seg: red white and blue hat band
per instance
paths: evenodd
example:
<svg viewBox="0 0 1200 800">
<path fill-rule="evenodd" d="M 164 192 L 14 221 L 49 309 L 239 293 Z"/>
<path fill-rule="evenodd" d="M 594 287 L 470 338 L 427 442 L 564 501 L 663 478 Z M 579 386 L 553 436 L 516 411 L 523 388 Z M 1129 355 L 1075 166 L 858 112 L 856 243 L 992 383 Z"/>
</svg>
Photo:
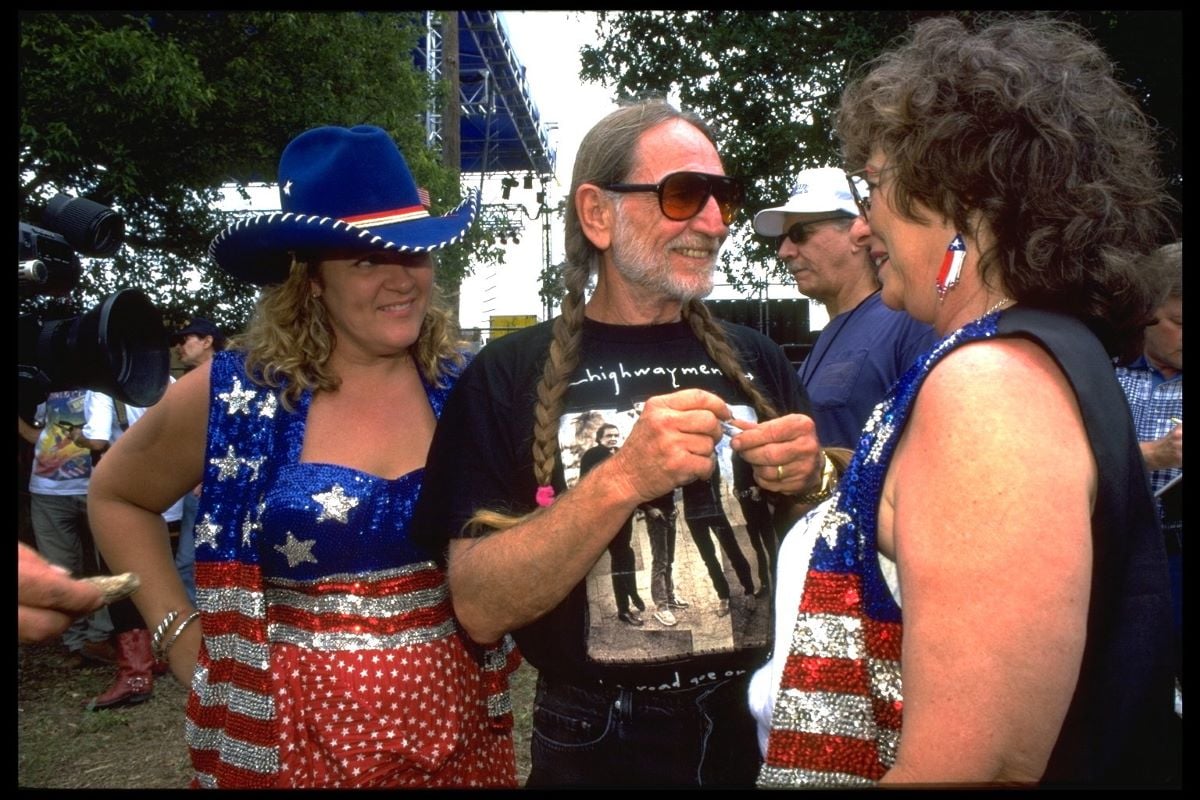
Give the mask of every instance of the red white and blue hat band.
<svg viewBox="0 0 1200 800">
<path fill-rule="evenodd" d="M 362 215 L 358 217 L 344 219 L 345 222 L 365 227 L 390 224 L 428 217 L 428 213 L 423 206 L 417 206 L 393 210 L 380 213 Z"/>
</svg>

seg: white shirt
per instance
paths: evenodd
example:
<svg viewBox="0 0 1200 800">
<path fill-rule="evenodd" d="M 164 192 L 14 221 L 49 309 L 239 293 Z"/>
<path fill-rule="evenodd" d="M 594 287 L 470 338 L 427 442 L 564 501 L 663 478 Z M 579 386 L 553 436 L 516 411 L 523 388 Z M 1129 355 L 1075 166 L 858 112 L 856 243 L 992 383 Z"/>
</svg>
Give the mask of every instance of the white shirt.
<svg viewBox="0 0 1200 800">
<path fill-rule="evenodd" d="M 110 395 L 90 390 L 85 393 L 84 406 L 84 425 L 81 432 L 85 438 L 108 441 L 111 447 L 125 431 L 120 424 L 114 399 Z M 182 497 L 163 513 L 163 519 L 169 523 L 182 520 L 184 498 Z M 126 404 L 126 418 L 129 428 L 144 415 L 146 408 Z M 174 382 L 174 377 L 170 375 L 170 381 Z"/>
<path fill-rule="evenodd" d="M 761 752 L 765 758 L 774 704 L 780 685 L 790 648 L 813 551 L 821 527 L 820 522 L 837 498 L 836 494 L 811 510 L 794 525 L 784 538 L 779 548 L 776 566 L 777 581 L 774 596 L 774 647 L 770 660 L 752 676 L 748 691 L 749 709 L 756 720 L 758 741 Z M 878 557 L 884 578 L 896 602 L 900 604 L 900 593 L 895 563 L 880 553 Z"/>
</svg>

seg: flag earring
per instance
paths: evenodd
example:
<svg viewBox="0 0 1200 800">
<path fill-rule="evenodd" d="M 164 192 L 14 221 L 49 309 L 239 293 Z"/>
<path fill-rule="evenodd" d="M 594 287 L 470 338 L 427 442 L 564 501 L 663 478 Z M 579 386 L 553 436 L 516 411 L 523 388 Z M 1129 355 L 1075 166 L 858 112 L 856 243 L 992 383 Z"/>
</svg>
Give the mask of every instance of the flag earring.
<svg viewBox="0 0 1200 800">
<path fill-rule="evenodd" d="M 943 300 L 947 292 L 956 286 L 960 278 L 962 266 L 966 253 L 966 246 L 961 234 L 957 234 L 947 248 L 937 279 L 936 288 L 939 300 Z"/>
</svg>

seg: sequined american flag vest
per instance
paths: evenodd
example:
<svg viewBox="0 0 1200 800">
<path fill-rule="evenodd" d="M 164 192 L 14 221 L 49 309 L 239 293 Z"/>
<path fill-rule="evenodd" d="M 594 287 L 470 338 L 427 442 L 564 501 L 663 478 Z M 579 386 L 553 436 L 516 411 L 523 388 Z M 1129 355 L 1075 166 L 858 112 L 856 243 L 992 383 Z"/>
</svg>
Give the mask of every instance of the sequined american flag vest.
<svg viewBox="0 0 1200 800">
<path fill-rule="evenodd" d="M 204 634 L 187 706 L 186 734 L 196 774 L 192 785 L 203 788 L 274 786 L 280 767 L 262 572 L 257 551 L 257 536 L 264 507 L 261 486 L 268 485 L 287 448 L 303 440 L 303 416 L 285 411 L 278 403 L 275 392 L 252 382 L 245 375 L 242 353 L 224 350 L 212 357 L 210 379 L 209 440 L 206 445 L 205 490 L 196 521 L 196 566 L 197 600 Z M 500 729 L 511 729 L 512 717 L 507 678 L 521 662 L 511 636 L 479 653 L 491 724 Z M 407 592 L 444 584 L 444 575 L 430 563 L 399 579 Z M 449 389 L 435 389 L 430 397 L 435 416 L 440 416 Z M 448 617 L 451 631 L 456 623 Z"/>
<path fill-rule="evenodd" d="M 832 498 L 811 513 L 809 523 L 819 526 L 772 716 L 767 753 L 758 780 L 759 788 L 836 787 L 868 785 L 880 779 L 894 762 L 901 730 L 903 704 L 900 667 L 902 629 L 900 608 L 892 596 L 879 566 L 876 547 L 877 513 L 882 487 L 896 443 L 924 378 L 942 357 L 962 343 L 995 335 L 998 313 L 991 313 L 948 335 L 902 376 L 866 422 L 853 457 Z"/>
</svg>

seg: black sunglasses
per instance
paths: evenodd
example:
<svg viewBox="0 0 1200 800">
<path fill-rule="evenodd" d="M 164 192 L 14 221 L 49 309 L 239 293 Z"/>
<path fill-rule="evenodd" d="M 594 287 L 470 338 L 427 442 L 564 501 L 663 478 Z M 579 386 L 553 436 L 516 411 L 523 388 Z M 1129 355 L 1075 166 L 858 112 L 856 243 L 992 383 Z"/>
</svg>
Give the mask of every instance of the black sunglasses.
<svg viewBox="0 0 1200 800">
<path fill-rule="evenodd" d="M 733 177 L 696 172 L 683 171 L 669 174 L 657 184 L 635 184 L 619 183 L 601 184 L 602 188 L 615 192 L 653 192 L 657 194 L 661 212 L 669 219 L 676 221 L 688 220 L 700 213 L 711 196 L 716 199 L 724 224 L 731 224 L 742 206 L 745 194 L 742 182 Z"/>
<path fill-rule="evenodd" d="M 777 252 L 786 238 L 795 244 L 800 245 L 809 239 L 815 231 L 812 227 L 819 223 L 842 220 L 849 221 L 854 217 L 842 214 L 807 220 L 797 222 L 792 225 L 782 234 L 773 238 Z"/>
</svg>

